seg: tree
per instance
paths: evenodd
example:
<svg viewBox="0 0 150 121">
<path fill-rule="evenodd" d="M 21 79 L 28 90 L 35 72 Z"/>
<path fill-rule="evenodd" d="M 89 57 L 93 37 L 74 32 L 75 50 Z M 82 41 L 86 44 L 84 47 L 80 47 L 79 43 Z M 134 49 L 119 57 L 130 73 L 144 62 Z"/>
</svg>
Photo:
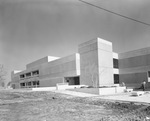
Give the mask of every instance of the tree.
<svg viewBox="0 0 150 121">
<path fill-rule="evenodd" d="M 4 86 L 5 82 L 6 78 L 5 79 L 7 72 L 6 72 L 4 67 L 1 63 L 0 65 L 0 82 L 1 86 L 5 87 Z"/>
</svg>

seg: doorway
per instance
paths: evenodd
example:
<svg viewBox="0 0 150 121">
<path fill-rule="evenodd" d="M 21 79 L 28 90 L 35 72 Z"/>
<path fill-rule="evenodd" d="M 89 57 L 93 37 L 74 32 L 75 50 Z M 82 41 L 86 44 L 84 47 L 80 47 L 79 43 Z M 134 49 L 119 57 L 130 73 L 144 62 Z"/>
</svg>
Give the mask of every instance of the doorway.
<svg viewBox="0 0 150 121">
<path fill-rule="evenodd" d="M 114 74 L 114 84 L 119 84 L 119 74 Z"/>
</svg>

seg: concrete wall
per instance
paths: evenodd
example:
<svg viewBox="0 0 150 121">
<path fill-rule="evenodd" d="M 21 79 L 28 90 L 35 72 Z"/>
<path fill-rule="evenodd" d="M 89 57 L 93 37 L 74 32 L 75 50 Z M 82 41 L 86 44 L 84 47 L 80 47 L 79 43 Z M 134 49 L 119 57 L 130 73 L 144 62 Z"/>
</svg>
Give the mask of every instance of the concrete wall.
<svg viewBox="0 0 150 121">
<path fill-rule="evenodd" d="M 11 83 L 11 87 L 14 89 L 19 89 L 20 88 L 20 84 L 18 83 L 13 83 L 15 82 Z"/>
<path fill-rule="evenodd" d="M 99 38 L 86 42 L 79 45 L 80 61 L 81 72 L 80 79 L 80 83 L 82 84 L 94 86 L 112 85 L 113 83 L 113 58 L 112 47 L 112 43 L 105 40 L 103 40 Z"/>
<path fill-rule="evenodd" d="M 122 68 L 130 68 L 134 67 L 145 66 L 150 65 L 150 54 L 146 55 L 142 55 L 128 58 L 120 59 L 119 60 L 119 66 L 120 70 Z"/>
<path fill-rule="evenodd" d="M 77 59 L 78 54 L 74 54 L 72 55 L 58 59 L 56 60 L 45 64 L 40 67 L 40 77 L 43 78 L 50 77 L 48 78 L 59 77 L 67 77 L 76 76 L 80 74 L 79 71 L 76 70 L 80 70 L 80 67 L 78 63 L 78 67 L 77 64 L 78 62 L 79 64 L 79 59 Z"/>
<path fill-rule="evenodd" d="M 80 84 L 90 85 L 94 86 L 98 86 L 93 82 L 92 81 L 93 79 L 96 83 L 96 80 L 98 84 L 99 83 L 98 80 L 98 47 L 97 40 L 92 40 L 87 42 L 86 42 L 79 45 L 79 49 L 78 50 L 80 54 L 80 67 L 81 71 L 80 80 Z"/>
<path fill-rule="evenodd" d="M 121 59 L 133 57 L 144 55 L 146 55 L 150 54 L 150 47 L 146 47 L 148 48 L 144 48 L 136 50 L 126 52 L 122 53 L 119 53 L 118 57 L 119 55 L 119 59 Z"/>
<path fill-rule="evenodd" d="M 73 91 L 86 93 L 99 95 L 99 88 L 77 88 L 73 90 Z"/>
<path fill-rule="evenodd" d="M 26 65 L 26 68 L 29 69 L 40 65 L 44 63 L 46 63 L 52 61 L 53 61 L 59 58 L 60 57 L 47 56 L 45 57 L 40 59 Z"/>
<path fill-rule="evenodd" d="M 98 55 L 97 57 L 98 53 L 95 49 L 95 51 L 88 52 L 83 54 L 81 53 L 80 57 L 81 61 L 80 60 L 81 65 L 80 68 L 81 68 L 80 83 L 80 84 L 91 85 L 93 86 L 94 84 L 96 87 L 96 82 L 97 84 L 99 83 L 98 80 Z M 91 81 L 93 80 L 94 82 Z"/>
<path fill-rule="evenodd" d="M 119 57 L 118 58 L 118 53 L 113 52 L 113 57 L 114 59 L 118 59 Z"/>
<path fill-rule="evenodd" d="M 147 72 L 150 71 L 150 48 L 144 48 L 142 49 L 136 50 L 123 53 L 120 53 L 119 56 L 119 68 L 120 78 L 120 82 L 125 82 L 126 85 L 130 87 L 136 87 L 134 88 L 140 87 L 142 82 L 145 80 L 147 83 L 147 87 L 149 87 L 150 85 L 148 81 L 148 77 Z"/>
<path fill-rule="evenodd" d="M 57 83 L 62 83 L 63 82 L 63 78 L 59 77 L 61 78 L 57 77 L 59 78 L 56 78 L 44 79 L 40 81 L 40 87 L 52 87 L 56 86 Z"/>
<path fill-rule="evenodd" d="M 11 82 L 19 82 L 20 78 L 19 77 L 19 73 L 22 71 L 20 71 L 17 73 L 14 72 L 16 71 L 12 71 L 11 74 Z"/>
<path fill-rule="evenodd" d="M 98 57 L 99 65 L 98 63 L 99 67 L 99 81 L 100 79 L 99 84 L 101 86 L 106 85 L 110 85 L 114 84 L 113 73 L 113 56 L 112 47 L 112 43 L 105 40 L 103 40 L 99 38 L 98 39 Z"/>
<path fill-rule="evenodd" d="M 141 83 L 145 80 L 147 83 L 147 73 L 146 72 L 142 72 L 140 73 L 136 73 L 124 74 L 120 74 L 120 83 L 123 82 L 127 85 L 126 86 L 132 87 L 136 87 L 136 88 L 141 86 Z"/>
</svg>

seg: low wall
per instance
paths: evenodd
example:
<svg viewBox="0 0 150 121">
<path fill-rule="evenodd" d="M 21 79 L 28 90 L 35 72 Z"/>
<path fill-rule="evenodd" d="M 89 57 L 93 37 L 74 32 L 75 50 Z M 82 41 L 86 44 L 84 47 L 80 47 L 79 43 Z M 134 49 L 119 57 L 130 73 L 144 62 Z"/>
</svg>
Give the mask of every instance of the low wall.
<svg viewBox="0 0 150 121">
<path fill-rule="evenodd" d="M 115 87 L 110 87 L 108 88 L 99 88 L 99 95 L 106 95 L 111 94 L 115 94 L 116 90 L 115 92 Z"/>
<path fill-rule="evenodd" d="M 59 90 L 64 90 L 68 88 L 69 87 L 68 83 L 57 83 L 56 85 L 56 89 Z"/>
<path fill-rule="evenodd" d="M 126 89 L 125 85 L 124 87 L 116 87 L 115 89 L 116 93 L 121 93 L 125 91 Z"/>
<path fill-rule="evenodd" d="M 67 83 L 57 83 L 56 85 L 56 89 L 59 90 L 73 89 L 80 88 L 83 86 L 87 86 L 85 85 L 70 85 Z"/>
<path fill-rule="evenodd" d="M 78 88 L 74 89 L 69 89 L 73 91 L 86 93 L 93 94 L 97 94 L 98 96 L 99 92 L 99 88 Z"/>
<path fill-rule="evenodd" d="M 106 88 L 99 88 L 99 95 L 106 95 L 119 93 L 125 92 L 123 91 L 127 88 L 125 87 L 110 87 Z"/>
<path fill-rule="evenodd" d="M 86 93 L 92 94 L 103 95 L 107 95 L 119 93 L 125 92 L 123 91 L 127 88 L 125 87 L 105 87 L 103 88 L 85 88 L 73 89 L 73 91 L 81 92 Z M 71 88 L 70 90 L 72 90 Z"/>
<path fill-rule="evenodd" d="M 56 90 L 56 87 L 41 87 L 37 88 L 32 88 L 32 91 L 49 91 Z"/>
</svg>

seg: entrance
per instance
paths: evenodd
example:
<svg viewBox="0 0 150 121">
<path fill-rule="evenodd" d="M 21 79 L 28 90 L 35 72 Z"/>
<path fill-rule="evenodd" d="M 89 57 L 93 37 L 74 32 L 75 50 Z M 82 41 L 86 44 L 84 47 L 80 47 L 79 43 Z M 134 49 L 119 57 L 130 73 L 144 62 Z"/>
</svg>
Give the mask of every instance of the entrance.
<svg viewBox="0 0 150 121">
<path fill-rule="evenodd" d="M 119 84 L 119 74 L 114 74 L 114 84 Z"/>
<path fill-rule="evenodd" d="M 70 85 L 80 85 L 80 83 L 79 76 L 75 77 L 65 77 L 65 82 L 66 82 Z"/>
</svg>

